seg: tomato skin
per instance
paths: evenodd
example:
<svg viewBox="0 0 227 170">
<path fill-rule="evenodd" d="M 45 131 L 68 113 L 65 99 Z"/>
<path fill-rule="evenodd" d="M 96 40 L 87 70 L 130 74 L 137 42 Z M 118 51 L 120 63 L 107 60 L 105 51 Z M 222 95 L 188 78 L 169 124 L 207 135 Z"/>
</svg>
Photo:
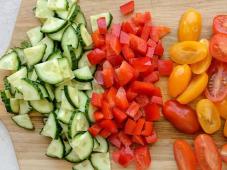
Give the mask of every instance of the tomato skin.
<svg viewBox="0 0 227 170">
<path fill-rule="evenodd" d="M 196 157 L 200 167 L 203 170 L 221 170 L 222 168 L 222 164 L 221 157 L 219 153 L 218 149 L 214 141 L 211 137 L 211 136 L 204 134 L 202 134 L 197 136 L 194 142 Z"/>
<path fill-rule="evenodd" d="M 192 64 L 200 61 L 204 59 L 207 55 L 208 51 L 206 46 L 202 43 L 195 41 L 182 41 L 184 42 L 180 42 L 176 43 L 170 47 L 169 53 L 172 60 L 177 63 L 180 64 Z"/>
<path fill-rule="evenodd" d="M 149 167 L 151 163 L 151 157 L 150 153 L 149 148 L 148 146 L 139 146 L 134 149 L 134 153 L 136 164 L 136 170 L 146 170 L 148 167 L 149 169 Z"/>
<path fill-rule="evenodd" d="M 208 82 L 208 75 L 206 73 L 202 73 L 202 74 L 196 76 L 192 79 L 190 83 L 186 89 L 177 99 L 177 101 L 181 103 L 182 104 L 187 104 L 194 100 L 195 99 L 205 90 Z"/>
<path fill-rule="evenodd" d="M 227 120 L 227 98 L 225 98 L 225 99 L 219 102 L 216 102 L 215 104 L 219 112 L 221 117 L 226 120 Z"/>
<path fill-rule="evenodd" d="M 206 133 L 211 134 L 212 134 L 220 129 L 221 125 L 220 113 L 218 111 L 216 107 L 210 100 L 206 99 L 202 99 L 197 103 L 196 108 L 197 116 L 201 126 Z"/>
<path fill-rule="evenodd" d="M 180 20 L 179 28 L 178 33 L 178 37 L 179 41 L 197 41 L 199 39 L 201 32 L 202 22 L 202 18 L 200 13 L 194 9 L 188 9 L 182 16 Z"/>
<path fill-rule="evenodd" d="M 188 134 L 191 134 L 196 133 L 199 129 L 200 131 L 200 126 L 197 118 L 196 113 L 191 107 L 187 105 L 183 105 L 178 102 L 174 100 L 168 100 L 164 105 L 163 110 L 163 114 L 166 119 L 176 128 L 181 131 Z"/>
<path fill-rule="evenodd" d="M 120 10 L 123 15 L 126 15 L 134 11 L 134 1 L 130 1 L 120 6 Z"/>
<path fill-rule="evenodd" d="M 196 170 L 197 168 L 196 158 L 193 150 L 191 146 L 184 140 L 177 139 L 174 144 L 174 153 L 175 159 L 177 163 L 178 166 L 178 170 Z"/>
<path fill-rule="evenodd" d="M 227 23 L 227 15 L 219 15 L 215 16 L 215 17 L 213 21 L 213 33 L 215 34 L 220 33 L 227 34 L 227 25 L 226 27 Z"/>
<path fill-rule="evenodd" d="M 168 80 L 168 92 L 170 96 L 175 97 L 182 93 L 187 87 L 191 79 L 191 69 L 188 65 L 184 64 L 186 65 L 179 65 L 175 67 L 170 75 L 170 76 Z"/>
<path fill-rule="evenodd" d="M 223 62 L 227 62 L 227 53 L 225 44 L 227 43 L 227 35 L 225 34 L 218 33 L 218 34 L 213 35 L 210 41 L 210 50 L 211 56 L 212 56 L 216 59 Z"/>
<path fill-rule="evenodd" d="M 221 151 L 222 160 L 227 163 L 227 144 L 226 144 L 222 146 Z"/>
</svg>

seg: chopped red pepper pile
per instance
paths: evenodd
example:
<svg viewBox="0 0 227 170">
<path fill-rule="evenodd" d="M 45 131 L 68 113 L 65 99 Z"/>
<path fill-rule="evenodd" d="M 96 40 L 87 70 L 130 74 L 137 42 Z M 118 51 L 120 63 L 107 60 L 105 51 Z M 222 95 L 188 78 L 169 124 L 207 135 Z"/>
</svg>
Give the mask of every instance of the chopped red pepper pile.
<svg viewBox="0 0 227 170">
<path fill-rule="evenodd" d="M 118 148 L 112 155 L 113 159 L 126 168 L 133 159 L 136 159 L 136 170 L 143 170 L 150 166 L 151 158 L 148 145 L 157 142 L 157 137 L 153 125 L 153 121 L 158 121 L 160 118 L 160 113 L 162 105 L 162 98 L 161 89 L 153 84 L 158 81 L 160 76 L 167 76 L 171 73 L 173 65 L 170 60 L 161 60 L 164 50 L 161 39 L 163 37 L 170 32 L 169 28 L 162 26 L 153 26 L 151 23 L 152 19 L 149 11 L 144 13 L 137 13 L 130 19 L 119 24 L 114 24 L 107 32 L 105 18 L 101 18 L 97 21 L 99 28 L 92 36 L 95 49 L 88 54 L 89 63 L 95 64 L 99 64 L 95 77 L 98 83 L 102 85 L 105 89 L 105 93 L 93 93 L 91 101 L 93 106 L 97 107 L 97 111 L 93 114 L 96 121 L 88 130 L 93 136 L 100 135 L 108 139 L 111 144 Z"/>
</svg>

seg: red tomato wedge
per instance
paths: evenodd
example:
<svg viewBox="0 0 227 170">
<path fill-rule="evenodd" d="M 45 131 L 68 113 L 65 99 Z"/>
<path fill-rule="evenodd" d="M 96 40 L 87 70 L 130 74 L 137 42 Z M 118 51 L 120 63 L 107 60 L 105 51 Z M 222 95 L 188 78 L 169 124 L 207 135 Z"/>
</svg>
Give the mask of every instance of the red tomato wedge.
<svg viewBox="0 0 227 170">
<path fill-rule="evenodd" d="M 120 10 L 123 15 L 126 15 L 134 11 L 134 1 L 130 1 L 120 6 Z"/>
<path fill-rule="evenodd" d="M 179 140 L 179 139 L 175 141 L 174 146 L 174 154 L 176 162 L 177 162 L 178 170 L 196 170 L 197 168 L 197 164 L 195 155 L 193 150 L 191 146 L 184 140 Z"/>
<path fill-rule="evenodd" d="M 213 21 L 213 33 L 215 34 L 220 33 L 227 34 L 227 15 L 219 15 L 215 17 Z"/>
<path fill-rule="evenodd" d="M 214 142 L 214 141 L 209 135 L 205 134 L 200 134 L 202 135 L 197 136 L 194 143 L 196 156 L 198 162 L 201 169 L 204 170 L 221 170 L 222 168 L 222 162 L 220 154 L 216 145 Z"/>
<path fill-rule="evenodd" d="M 221 151 L 220 153 L 223 161 L 227 163 L 227 144 L 226 144 L 222 146 Z"/>
</svg>

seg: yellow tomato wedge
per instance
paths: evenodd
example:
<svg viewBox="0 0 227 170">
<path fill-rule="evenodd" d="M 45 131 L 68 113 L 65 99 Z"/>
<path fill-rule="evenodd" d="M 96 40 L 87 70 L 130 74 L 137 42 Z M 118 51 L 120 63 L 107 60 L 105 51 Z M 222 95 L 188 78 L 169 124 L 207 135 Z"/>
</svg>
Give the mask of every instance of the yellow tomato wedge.
<svg viewBox="0 0 227 170">
<path fill-rule="evenodd" d="M 196 110 L 198 118 L 198 119 L 202 128 L 205 132 L 209 134 L 213 134 L 215 132 L 220 129 L 221 125 L 221 121 L 219 113 L 217 109 L 213 103 L 209 100 L 207 99 L 203 99 L 199 101 L 196 106 Z"/>
<path fill-rule="evenodd" d="M 180 20 L 178 33 L 178 37 L 179 41 L 197 41 L 199 38 L 201 33 L 202 19 L 201 14 L 197 11 L 194 9 L 188 9 L 182 16 Z"/>
<path fill-rule="evenodd" d="M 208 51 L 207 56 L 202 60 L 201 61 L 191 65 L 191 69 L 194 74 L 200 74 L 204 72 L 206 72 L 210 65 L 212 60 L 212 56 L 210 55 L 209 50 Z M 201 39 L 200 42 L 204 44 L 207 48 L 208 49 L 209 49 L 209 41 L 206 39 Z"/>
<path fill-rule="evenodd" d="M 216 102 L 215 104 L 219 112 L 221 117 L 226 120 L 227 120 L 227 98 L 225 99 L 220 102 Z"/>
<path fill-rule="evenodd" d="M 203 74 L 197 75 L 191 80 L 191 81 L 189 85 L 186 89 L 177 99 L 177 101 L 181 103 L 181 104 L 185 104 L 189 103 L 198 97 L 205 89 L 207 85 L 208 81 L 208 75 L 205 73 L 201 73 Z"/>
<path fill-rule="evenodd" d="M 203 43 L 195 41 L 182 41 L 184 42 L 180 42 L 176 43 L 170 47 L 169 53 L 172 60 L 177 63 L 180 64 L 193 64 L 198 62 L 202 60 L 207 56 L 208 50 L 206 46 Z"/>
<path fill-rule="evenodd" d="M 225 122 L 223 133 L 226 138 L 227 136 L 227 119 Z"/>
<path fill-rule="evenodd" d="M 175 97 L 182 93 L 187 87 L 191 79 L 191 69 L 188 65 L 184 64 L 186 65 L 179 65 L 175 67 L 170 75 L 169 79 L 168 80 L 168 91 L 170 96 Z"/>
</svg>

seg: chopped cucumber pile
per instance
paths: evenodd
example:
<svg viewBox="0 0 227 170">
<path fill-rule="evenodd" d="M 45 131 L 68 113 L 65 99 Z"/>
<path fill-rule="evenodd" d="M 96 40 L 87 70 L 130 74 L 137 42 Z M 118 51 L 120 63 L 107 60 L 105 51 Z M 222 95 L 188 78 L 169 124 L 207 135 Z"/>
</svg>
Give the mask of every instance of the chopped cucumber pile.
<svg viewBox="0 0 227 170">
<path fill-rule="evenodd" d="M 110 164 L 107 140 L 99 136 L 94 139 L 88 131 L 91 122 L 94 122 L 93 112 L 96 110 L 90 103 L 90 99 L 92 91 L 103 91 L 102 87 L 97 84 L 93 77 L 96 70 L 96 66 L 90 64 L 87 58 L 87 50 L 92 48 L 92 39 L 86 27 L 86 21 L 83 13 L 75 0 L 38 0 L 34 11 L 35 17 L 40 20 L 41 25 L 30 29 L 27 33 L 28 41 L 24 41 L 20 47 L 10 49 L 0 60 L 0 70 L 12 70 L 12 74 L 4 78 L 4 88 L 0 93 L 3 102 L 7 111 L 12 114 L 12 120 L 19 126 L 26 129 L 31 130 L 35 128 L 30 117 L 29 113 L 33 111 L 42 113 L 44 125 L 40 134 L 52 139 L 46 151 L 47 156 L 66 160 L 75 164 L 72 170 L 102 170 L 100 169 L 110 170 Z M 108 25 L 111 24 L 112 17 L 110 13 L 104 13 L 92 17 L 93 29 L 97 28 L 96 21 L 100 15 L 108 18 Z"/>
</svg>

